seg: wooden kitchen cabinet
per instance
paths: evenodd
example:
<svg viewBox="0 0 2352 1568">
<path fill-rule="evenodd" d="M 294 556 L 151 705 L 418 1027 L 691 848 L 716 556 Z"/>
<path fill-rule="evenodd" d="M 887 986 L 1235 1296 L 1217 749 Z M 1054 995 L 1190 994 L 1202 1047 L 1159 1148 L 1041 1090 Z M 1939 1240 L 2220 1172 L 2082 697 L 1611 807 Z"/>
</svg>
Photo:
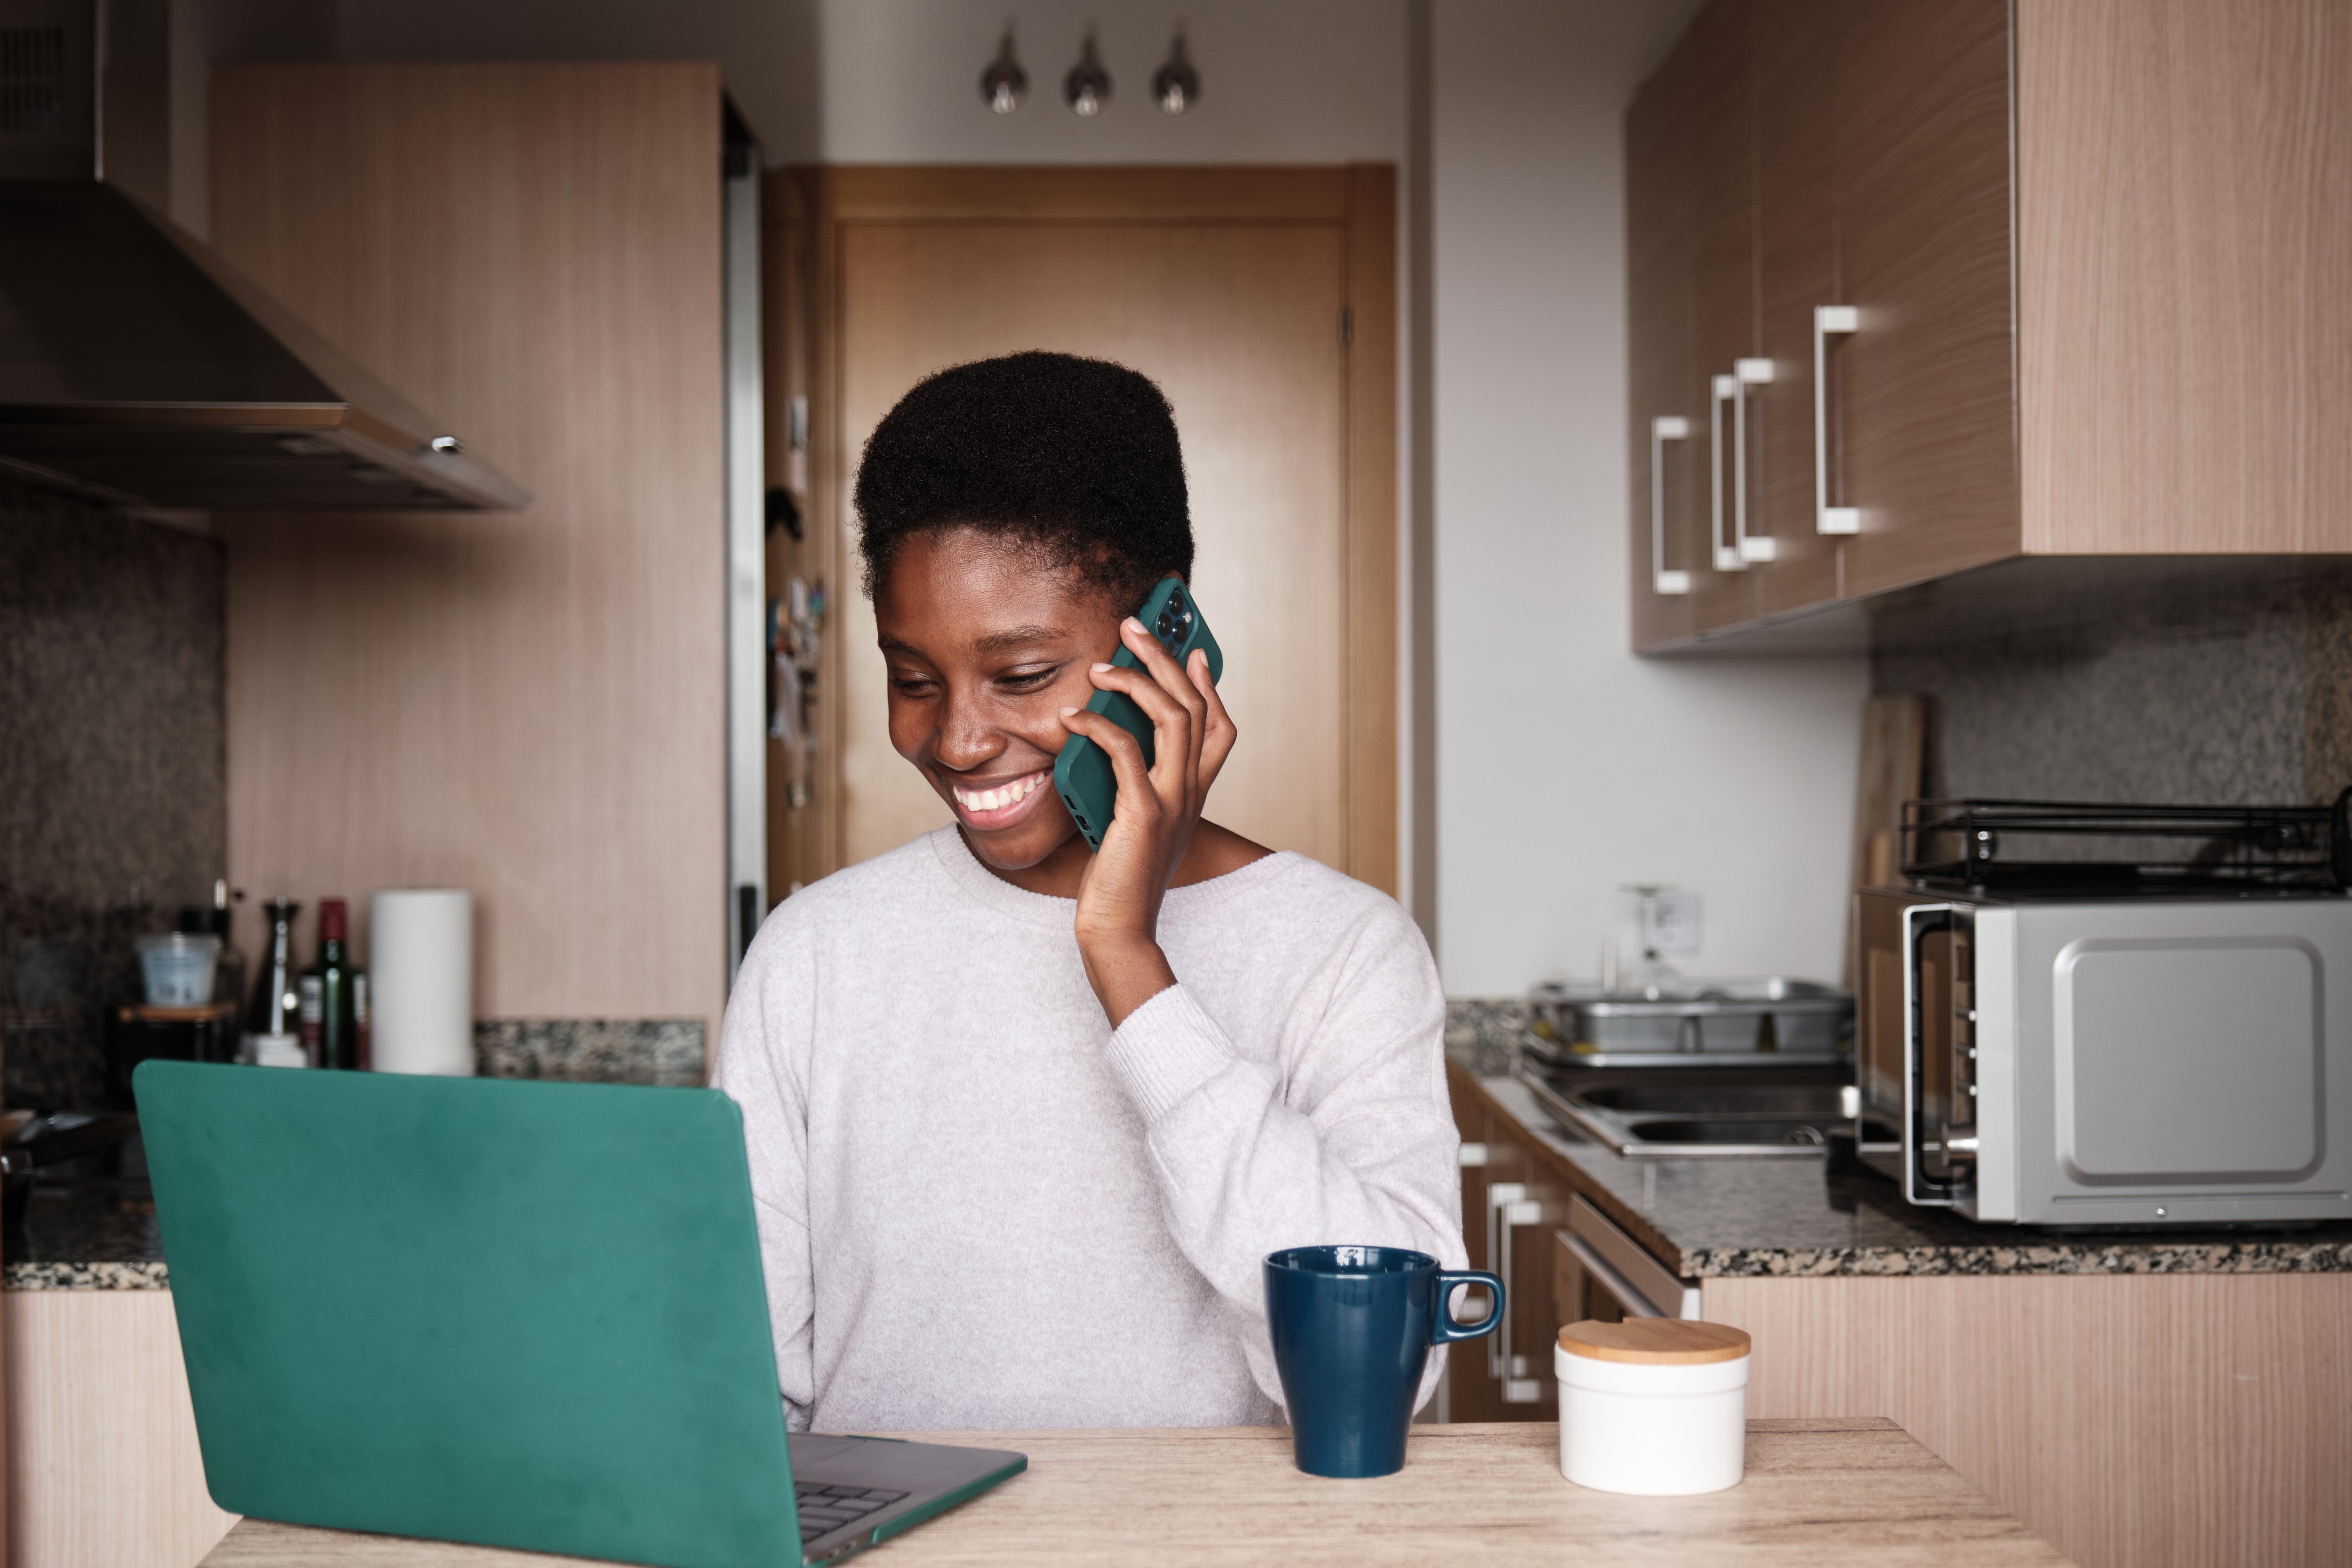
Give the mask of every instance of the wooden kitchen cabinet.
<svg viewBox="0 0 2352 1568">
<path fill-rule="evenodd" d="M 218 1542 L 237 1518 L 215 1506 L 207 1491 L 171 1295 L 166 1289 L 11 1289 L 5 1313 L 8 1513 L 7 1562 L 15 1568 L 188 1568 Z"/>
<path fill-rule="evenodd" d="M 2352 384 L 2336 370 L 2352 352 L 2352 195 L 2334 150 L 2352 137 L 2352 13 L 2330 0 L 1711 0 L 1627 110 L 1626 133 L 1634 647 L 1668 650 L 2000 562 L 2042 557 L 2321 553 L 2352 551 Z M 1653 441 L 1659 417 L 1686 421 L 1684 440 Z"/>
<path fill-rule="evenodd" d="M 1463 1171 L 1473 1258 L 1486 1243 L 1481 1215 L 1492 1183 L 1530 1153 L 1544 1173 L 1553 1320 L 1610 1315 L 1636 1295 L 1664 1314 L 1739 1326 L 1754 1338 L 1747 1410 L 1752 1418 L 1889 1417 L 2084 1568 L 2199 1568 L 2208 1563 L 2303 1565 L 2352 1562 L 2352 1255 L 2323 1231 L 2229 1241 L 1976 1226 L 1902 1203 L 1892 1184 L 1873 1175 L 1839 1201 L 1841 1179 L 1810 1173 L 1792 1184 L 1738 1162 L 1675 1161 L 1633 1183 L 1617 1157 L 1554 1134 L 1524 1084 L 1447 1069 L 1457 1126 L 1489 1162 Z M 1452 1366 L 1453 1419 L 1494 1419 L 1465 1395 L 1494 1396 L 1466 1356 Z M 1853 1215 L 1853 1227 L 1835 1241 L 1811 1227 L 1822 1215 Z"/>
<path fill-rule="evenodd" d="M 1539 1162 L 1505 1120 L 1456 1100 L 1457 1127 L 1463 1137 L 1464 1234 L 1472 1268 L 1493 1271 L 1506 1281 L 1505 1321 L 1492 1335 L 1458 1343 L 1449 1352 L 1446 1418 L 1451 1421 L 1557 1420 L 1558 1407 L 1550 1352 L 1559 1321 L 1552 1307 L 1551 1230 L 1562 1221 L 1569 1192 L 1548 1162 Z"/>
</svg>

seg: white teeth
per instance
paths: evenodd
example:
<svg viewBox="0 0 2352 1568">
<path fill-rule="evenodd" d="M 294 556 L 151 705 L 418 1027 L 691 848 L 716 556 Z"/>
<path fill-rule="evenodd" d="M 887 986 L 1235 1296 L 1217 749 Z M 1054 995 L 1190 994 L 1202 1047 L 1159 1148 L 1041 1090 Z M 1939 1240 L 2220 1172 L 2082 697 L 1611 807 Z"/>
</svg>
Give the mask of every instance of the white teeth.
<svg viewBox="0 0 2352 1568">
<path fill-rule="evenodd" d="M 957 786 L 952 789 L 956 798 L 968 810 L 982 813 L 1003 809 L 1024 799 L 1039 786 L 1045 776 L 1041 772 L 988 790 L 971 791 Z"/>
</svg>

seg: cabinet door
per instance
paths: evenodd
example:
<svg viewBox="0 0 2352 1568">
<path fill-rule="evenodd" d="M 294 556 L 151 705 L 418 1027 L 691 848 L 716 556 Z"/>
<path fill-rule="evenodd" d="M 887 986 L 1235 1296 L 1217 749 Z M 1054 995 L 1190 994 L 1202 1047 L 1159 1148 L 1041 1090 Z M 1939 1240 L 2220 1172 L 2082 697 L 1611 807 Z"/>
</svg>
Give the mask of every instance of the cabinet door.
<svg viewBox="0 0 2352 1568">
<path fill-rule="evenodd" d="M 1848 0 L 1838 5 L 1836 124 L 1838 280 L 1860 323 L 1831 359 L 1832 478 L 1840 503 L 1861 509 L 1861 531 L 1846 548 L 1845 595 L 1872 593 L 1942 575 L 2016 552 L 2021 540 L 2015 445 L 2008 0 Z"/>
<path fill-rule="evenodd" d="M 1699 384 L 1696 349 L 1696 194 L 1693 183 L 1693 85 L 1685 52 L 1678 50 L 1637 94 L 1625 117 L 1625 152 L 1629 376 L 1630 574 L 1632 643 L 1638 649 L 1685 637 L 1696 628 L 1696 589 L 1713 574 L 1706 542 L 1706 405 L 1693 391 Z"/>
<path fill-rule="evenodd" d="M 1757 568 L 1764 612 L 1774 613 L 1830 601 L 1838 595 L 1841 541 L 1818 532 L 1813 338 L 1815 308 L 1839 302 L 1836 240 L 1834 81 L 1840 5 L 1830 0 L 1752 0 L 1759 289 L 1759 355 L 1771 363 L 1773 379 L 1750 395 L 1752 488 L 1750 531 L 1772 540 L 1773 560 Z"/>
<path fill-rule="evenodd" d="M 1494 1261 L 1488 1266 L 1505 1279 L 1507 1294 L 1505 1320 L 1496 1333 L 1457 1350 L 1483 1354 L 1500 1405 L 1489 1420 L 1556 1420 L 1557 1389 L 1551 1366 L 1558 1324 L 1552 1306 L 1551 1231 L 1564 1220 L 1568 1192 L 1490 1117 L 1485 1213 L 1479 1216 L 1485 1250 Z"/>
<path fill-rule="evenodd" d="M 1456 1090 L 1454 1106 L 1458 1133 L 1463 1144 L 1461 1180 L 1464 1236 L 1470 1268 L 1494 1271 L 1486 1221 L 1493 1151 L 1489 1142 L 1489 1119 L 1482 1105 Z M 1446 1418 L 1454 1422 L 1484 1422 L 1507 1419 L 1500 1385 L 1483 1339 L 1459 1342 L 1449 1351 L 1446 1374 Z"/>
<path fill-rule="evenodd" d="M 1706 496 L 1699 522 L 1707 533 L 1706 566 L 1697 590 L 1696 619 L 1702 629 L 1738 624 L 1759 614 L 1759 575 L 1738 550 L 1738 516 L 1754 493 L 1755 428 L 1748 416 L 1769 388 L 1753 386 L 1727 398 L 1719 394 L 1742 362 L 1759 356 L 1751 0 L 1713 0 L 1694 21 L 1676 50 L 1687 73 L 1693 169 L 1694 363 L 1689 395 L 1705 416 L 1692 431 Z"/>
<path fill-rule="evenodd" d="M 1624 1320 L 1623 1306 L 1609 1289 L 1591 1275 L 1569 1244 L 1568 1232 L 1554 1231 L 1552 1249 L 1552 1299 L 1554 1312 L 1559 1327 L 1583 1321 L 1619 1322 Z"/>
</svg>

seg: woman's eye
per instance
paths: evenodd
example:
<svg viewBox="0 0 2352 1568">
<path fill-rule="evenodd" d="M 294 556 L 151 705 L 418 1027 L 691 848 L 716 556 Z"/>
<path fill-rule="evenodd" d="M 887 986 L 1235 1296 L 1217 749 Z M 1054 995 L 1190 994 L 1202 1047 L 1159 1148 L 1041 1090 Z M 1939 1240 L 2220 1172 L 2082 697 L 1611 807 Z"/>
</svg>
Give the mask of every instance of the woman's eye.
<svg viewBox="0 0 2352 1568">
<path fill-rule="evenodd" d="M 935 684 L 927 677 L 893 677 L 892 681 L 893 688 L 901 694 L 911 697 L 928 695 Z"/>
<path fill-rule="evenodd" d="M 1036 689 L 1049 682 L 1058 672 L 1056 668 L 1009 674 L 1000 678 L 1000 685 L 1017 692 Z"/>
</svg>

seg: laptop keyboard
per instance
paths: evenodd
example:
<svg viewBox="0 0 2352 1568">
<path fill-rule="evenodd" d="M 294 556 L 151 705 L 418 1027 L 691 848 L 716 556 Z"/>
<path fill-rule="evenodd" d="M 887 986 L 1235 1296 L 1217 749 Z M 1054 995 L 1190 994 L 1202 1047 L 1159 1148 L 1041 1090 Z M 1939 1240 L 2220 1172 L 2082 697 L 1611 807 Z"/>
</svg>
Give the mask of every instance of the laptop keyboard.
<svg viewBox="0 0 2352 1568">
<path fill-rule="evenodd" d="M 908 1493 L 803 1482 L 795 1482 L 795 1499 L 799 1515 L 801 1535 L 804 1544 L 908 1497 Z"/>
</svg>

